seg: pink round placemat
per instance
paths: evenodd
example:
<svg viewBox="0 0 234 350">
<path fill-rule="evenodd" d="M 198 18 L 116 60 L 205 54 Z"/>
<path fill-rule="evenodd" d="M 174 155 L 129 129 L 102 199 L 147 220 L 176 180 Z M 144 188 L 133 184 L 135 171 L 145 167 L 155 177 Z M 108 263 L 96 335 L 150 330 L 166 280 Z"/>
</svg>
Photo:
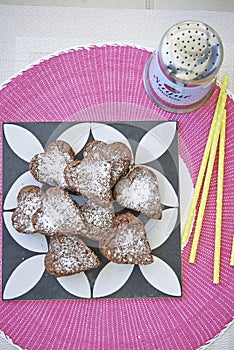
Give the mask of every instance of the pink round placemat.
<svg viewBox="0 0 234 350">
<path fill-rule="evenodd" d="M 188 260 L 192 238 L 182 252 L 183 284 L 183 297 L 179 299 L 137 299 L 21 301 L 0 301 L 0 328 L 16 343 L 24 349 L 32 350 L 77 349 L 81 350 L 106 349 L 126 350 L 131 349 L 166 349 L 170 350 L 195 349 L 205 344 L 223 330 L 232 320 L 234 313 L 234 268 L 229 265 L 234 224 L 234 207 L 233 184 L 234 162 L 234 101 L 228 97 L 227 106 L 227 136 L 225 162 L 223 229 L 221 257 L 221 283 L 217 285 L 212 284 L 215 217 L 215 206 L 217 163 L 215 166 L 203 226 L 196 264 L 189 264 Z M 124 114 L 121 120 L 138 120 L 142 117 L 137 111 L 138 105 L 154 112 L 142 118 L 151 120 L 157 111 L 158 119 L 179 121 L 179 140 L 180 154 L 189 169 L 194 184 L 196 180 L 219 91 L 218 86 L 208 103 L 197 111 L 181 115 L 172 114 L 160 109 L 151 102 L 144 89 L 142 77 L 144 66 L 150 54 L 146 50 L 133 47 L 116 45 L 75 49 L 55 56 L 34 66 L 12 79 L 0 92 L 0 110 L 1 120 L 6 122 L 27 121 L 70 121 L 82 111 L 101 104 L 124 103 L 135 108 L 129 108 L 129 115 Z M 82 113 L 84 120 L 95 120 L 95 113 Z M 115 120 L 115 116 L 106 112 L 101 120 Z"/>
</svg>

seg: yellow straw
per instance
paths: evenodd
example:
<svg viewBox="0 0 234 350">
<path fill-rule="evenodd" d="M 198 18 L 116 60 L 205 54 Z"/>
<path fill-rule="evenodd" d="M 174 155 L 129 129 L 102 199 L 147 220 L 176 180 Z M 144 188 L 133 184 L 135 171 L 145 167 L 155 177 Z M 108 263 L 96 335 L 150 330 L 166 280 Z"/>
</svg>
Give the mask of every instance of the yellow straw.
<svg viewBox="0 0 234 350">
<path fill-rule="evenodd" d="M 182 240 L 181 238 L 182 243 L 187 243 L 188 239 L 191 229 L 197 203 L 202 185 L 204 176 L 208 161 L 211 148 L 211 146 L 216 125 L 221 101 L 225 92 L 227 86 L 228 78 L 227 76 L 224 76 L 221 87 L 213 119 L 210 129 L 207 141 L 200 168 L 196 183 L 193 198 L 190 207 L 188 216 L 185 225 L 182 235 Z"/>
<path fill-rule="evenodd" d="M 216 152 L 219 138 L 223 116 L 227 95 L 228 94 L 224 93 L 221 102 L 219 110 L 218 115 L 217 121 L 211 147 L 209 161 L 208 160 L 207 170 L 205 178 L 201 201 L 198 213 L 197 221 L 195 230 L 193 240 L 189 261 L 189 262 L 194 264 L 197 251 L 200 235 L 206 205 L 209 189 L 211 179 L 212 175 L 213 167 L 216 155 Z"/>
<path fill-rule="evenodd" d="M 218 173 L 217 197 L 216 208 L 216 220 L 215 243 L 214 258 L 213 281 L 214 284 L 218 284 L 220 280 L 220 261 L 221 241 L 221 237 L 222 215 L 222 207 L 223 189 L 224 167 L 225 145 L 226 122 L 226 111 L 224 110 L 220 136 L 219 147 Z"/>
<path fill-rule="evenodd" d="M 234 237 L 233 235 L 232 249 L 230 263 L 231 266 L 234 266 Z"/>
</svg>

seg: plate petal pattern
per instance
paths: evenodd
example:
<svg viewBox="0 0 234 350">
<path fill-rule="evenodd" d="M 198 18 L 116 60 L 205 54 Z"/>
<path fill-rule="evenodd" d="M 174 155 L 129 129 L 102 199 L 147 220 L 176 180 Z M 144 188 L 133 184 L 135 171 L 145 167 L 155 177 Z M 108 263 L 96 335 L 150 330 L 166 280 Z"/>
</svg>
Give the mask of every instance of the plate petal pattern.
<svg viewBox="0 0 234 350">
<path fill-rule="evenodd" d="M 61 140 L 66 142 L 71 145 L 75 153 L 76 154 L 81 151 L 81 150 L 85 145 L 89 137 L 90 133 L 90 123 L 79 123 L 69 128 L 61 134 L 58 138 L 58 140 Z"/>
<path fill-rule="evenodd" d="M 6 210 L 11 210 L 17 207 L 17 196 L 21 188 L 28 185 L 34 185 L 40 187 L 42 187 L 42 184 L 40 182 L 36 181 L 32 175 L 29 171 L 28 171 L 24 173 L 19 177 L 17 178 L 8 192 L 5 199 L 3 209 Z"/>
<path fill-rule="evenodd" d="M 84 272 L 70 276 L 57 278 L 58 283 L 69 293 L 80 298 L 96 298 L 103 297 L 113 294 L 123 287 L 130 277 L 135 265 L 116 264 L 110 261 L 99 273 L 95 281 L 92 293 L 88 278 Z M 165 242 L 173 231 L 177 221 L 179 204 L 177 195 L 172 185 L 162 173 L 148 166 L 157 175 L 162 204 L 173 208 L 164 210 L 161 221 L 150 219 L 145 226 L 149 242 L 152 249 L 159 247 Z M 133 154 L 131 146 L 127 138 L 119 131 L 110 125 L 92 122 L 83 122 L 72 126 L 60 134 L 57 139 L 68 142 L 76 154 L 81 151 L 87 142 L 91 132 L 95 140 L 99 140 L 107 143 L 120 142 L 126 144 Z M 44 262 L 45 254 L 31 257 L 18 265 L 11 275 L 6 285 L 3 295 L 3 299 L 14 299 L 26 293 L 36 285 L 45 271 Z M 135 164 L 144 164 L 157 159 L 168 149 L 175 136 L 176 130 L 176 122 L 165 122 L 153 128 L 145 134 L 137 146 Z M 154 255 L 154 262 L 149 265 L 139 265 L 140 270 L 145 278 L 155 289 L 172 296 L 181 296 L 181 286 L 178 278 L 172 268 L 163 260 Z M 44 151 L 39 141 L 30 131 L 16 125 L 6 124 L 4 130 L 7 142 L 14 152 L 22 159 L 29 162 L 34 155 Z M 12 212 L 5 212 L 3 216 L 6 227 L 13 239 L 24 248 L 37 253 L 46 253 L 48 248 L 46 237 L 39 234 L 22 234 L 16 231 L 12 225 L 11 220 Z M 42 185 L 34 179 L 29 171 L 20 176 L 11 187 L 4 202 L 4 210 L 13 210 L 17 205 L 17 195 L 21 188 L 27 185 L 34 185 L 41 187 Z M 33 145 L 33 150 L 29 151 L 20 145 L 19 138 L 25 138 L 27 144 Z M 26 276 L 26 281 L 21 281 L 22 276 Z"/>
<path fill-rule="evenodd" d="M 28 130 L 20 126 L 11 124 L 5 124 L 4 127 L 4 133 L 7 141 L 13 152 L 19 157 L 29 163 L 33 156 L 39 153 L 44 152 L 44 150 L 41 144 L 37 138 Z"/>
<path fill-rule="evenodd" d="M 161 200 L 161 203 L 169 207 L 178 207 L 179 205 L 178 198 L 176 193 L 172 185 L 166 177 L 161 173 L 153 168 L 149 167 L 148 168 L 150 169 L 155 173 L 158 179 L 159 184 L 159 188 Z"/>
<path fill-rule="evenodd" d="M 193 183 L 189 172 L 183 160 L 179 156 L 179 169 L 180 177 L 179 175 L 180 187 L 179 185 L 180 191 L 180 207 L 181 227 L 182 232 L 187 219 L 187 218 L 190 207 L 190 203 L 191 203 L 194 191 Z"/>
<path fill-rule="evenodd" d="M 44 264 L 44 260 L 45 254 L 40 255 L 36 255 L 27 259 L 20 264 L 16 268 L 13 272 L 8 280 L 4 290 L 3 297 L 5 299 L 11 299 L 16 298 L 28 292 L 38 283 L 42 276 L 45 270 Z"/>
<path fill-rule="evenodd" d="M 135 160 L 136 164 L 144 164 L 152 161 L 159 158 L 169 147 L 174 138 L 176 131 L 176 122 L 167 122 L 160 124 L 148 131 L 143 137 L 139 143 L 136 151 L 136 155 Z"/>
<path fill-rule="evenodd" d="M 162 219 L 160 220 L 151 219 L 146 223 L 145 227 L 149 243 L 152 250 L 160 246 L 166 241 L 173 231 L 174 227 L 175 227 L 178 215 L 178 209 L 176 208 L 171 208 L 162 211 Z"/>
<path fill-rule="evenodd" d="M 91 128 L 92 134 L 95 140 L 97 140 L 102 141 L 107 143 L 120 142 L 124 143 L 131 151 L 132 153 L 132 149 L 130 144 L 128 140 L 121 132 L 110 126 L 105 124 L 99 123 L 91 123 Z"/>
<path fill-rule="evenodd" d="M 97 278 L 94 285 L 93 296 L 94 298 L 103 297 L 111 294 L 117 291 L 126 283 L 130 276 L 134 268 L 134 265 L 126 264 L 118 264 L 111 262 L 109 262 L 101 271 L 97 277 Z"/>
<path fill-rule="evenodd" d="M 16 231 L 12 225 L 11 216 L 12 218 L 12 213 L 10 212 L 4 212 L 3 215 L 5 224 L 9 233 L 14 240 L 21 246 L 24 248 L 34 252 L 43 253 L 47 253 L 48 251 L 48 246 L 47 242 L 46 237 L 41 234 L 37 233 L 29 234 L 18 233 L 20 232 Z"/>
<path fill-rule="evenodd" d="M 181 296 L 181 286 L 177 276 L 176 275 L 172 268 L 165 262 L 161 259 L 155 256 L 153 256 L 155 261 L 151 264 L 147 265 L 139 265 L 141 271 L 146 280 L 155 288 L 164 293 L 173 296 Z"/>
<path fill-rule="evenodd" d="M 91 298 L 91 291 L 89 282 L 87 277 L 84 272 L 83 272 L 70 276 L 66 276 L 57 278 L 58 281 L 63 288 L 71 294 L 81 298 Z"/>
</svg>

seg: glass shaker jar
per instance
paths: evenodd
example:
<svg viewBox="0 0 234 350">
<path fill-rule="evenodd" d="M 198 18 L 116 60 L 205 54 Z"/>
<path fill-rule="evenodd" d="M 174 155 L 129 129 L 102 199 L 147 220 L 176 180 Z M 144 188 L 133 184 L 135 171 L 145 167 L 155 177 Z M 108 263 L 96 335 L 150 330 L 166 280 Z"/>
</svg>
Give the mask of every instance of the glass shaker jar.
<svg viewBox="0 0 234 350">
<path fill-rule="evenodd" d="M 144 71 L 144 83 L 146 91 L 154 103 L 166 110 L 176 113 L 186 113 L 200 108 L 209 98 L 214 90 L 217 74 L 223 59 L 223 46 L 220 38 L 213 28 L 204 23 L 195 21 L 186 21 L 177 24 L 168 30 L 162 38 L 158 48 L 151 56 L 146 64 Z"/>
</svg>

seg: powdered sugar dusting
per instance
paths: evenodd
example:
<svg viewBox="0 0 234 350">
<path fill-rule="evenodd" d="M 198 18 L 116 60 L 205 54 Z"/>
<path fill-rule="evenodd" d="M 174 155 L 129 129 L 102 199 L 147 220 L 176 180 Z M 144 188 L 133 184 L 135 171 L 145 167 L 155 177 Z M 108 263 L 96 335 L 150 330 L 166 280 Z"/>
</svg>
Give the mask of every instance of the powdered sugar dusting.
<svg viewBox="0 0 234 350">
<path fill-rule="evenodd" d="M 155 217 L 159 217 L 161 214 L 161 210 L 160 197 L 158 185 L 158 181 L 156 175 L 150 170 L 146 168 L 142 167 L 137 167 L 129 173 L 128 177 L 120 180 L 115 187 L 114 195 L 117 202 L 121 205 L 134 210 L 139 211 L 147 215 Z"/>
<path fill-rule="evenodd" d="M 106 161 L 105 157 L 102 152 L 93 152 L 86 157 L 76 165 L 74 167 L 72 164 L 67 167 L 65 171 L 66 180 L 69 186 L 78 193 L 81 193 L 83 196 L 98 202 L 109 202 L 110 198 L 110 182 L 111 166 L 110 162 Z"/>
<path fill-rule="evenodd" d="M 88 227 L 88 231 L 82 234 L 94 240 L 98 241 L 99 239 L 99 235 L 103 233 L 106 229 L 111 227 L 115 215 L 114 208 L 112 202 L 109 202 L 106 206 L 102 206 L 90 200 L 88 200 L 80 209 L 86 223 L 87 223 Z"/>
<path fill-rule="evenodd" d="M 85 230 L 85 225 L 80 214 L 79 209 L 68 193 L 61 189 L 57 187 L 48 189 L 44 198 L 42 208 L 33 216 L 35 228 L 40 232 L 46 234 L 50 236 L 58 234 L 63 234 L 80 233 L 84 228 Z"/>
<path fill-rule="evenodd" d="M 100 263 L 99 259 L 92 250 L 85 245 L 85 243 L 76 236 L 62 236 L 51 238 L 51 249 L 47 254 L 45 260 L 45 265 L 48 272 L 52 274 L 57 276 L 61 276 L 72 275 L 72 274 L 98 267 Z"/>
<path fill-rule="evenodd" d="M 134 180 L 131 184 L 131 186 L 127 188 L 123 188 L 123 189 L 120 196 L 119 195 L 119 200 L 123 199 L 124 201 L 126 200 L 128 204 L 129 205 L 139 211 L 144 208 L 147 210 L 150 205 L 153 201 L 160 201 L 159 194 L 155 197 L 154 184 L 149 180 L 151 179 L 147 178 L 139 177 L 139 178 Z M 143 180 L 143 184 L 139 182 Z"/>
<path fill-rule="evenodd" d="M 88 144 L 84 152 L 84 156 L 88 155 L 90 151 L 97 150 L 99 150 L 103 152 L 108 160 L 111 162 L 111 186 L 112 186 L 117 182 L 120 177 L 121 176 L 125 174 L 131 162 L 132 158 L 131 152 L 128 147 L 124 144 L 120 142 L 110 143 L 112 144 L 106 144 L 105 142 L 99 141 L 93 141 Z"/>
<path fill-rule="evenodd" d="M 45 182 L 49 184 L 54 186 L 59 185 L 62 187 L 66 187 L 66 183 L 64 177 L 64 170 L 67 164 L 71 161 L 72 161 L 71 157 L 67 154 L 62 154 L 55 151 L 50 152 L 49 156 L 47 156 L 46 161 L 44 161 L 44 157 L 38 159 L 38 170 L 40 174 L 40 179 Z"/>
<path fill-rule="evenodd" d="M 109 238 L 108 235 L 103 239 L 101 243 L 102 244 L 101 249 L 105 256 L 110 260 L 117 263 L 130 264 L 147 264 L 152 263 L 151 249 L 146 237 L 146 233 L 143 225 L 140 220 L 136 218 L 131 214 L 123 214 L 115 219 L 113 227 L 109 232 Z"/>
<path fill-rule="evenodd" d="M 51 143 L 46 152 L 36 155 L 32 160 L 30 164 L 30 169 L 32 173 L 38 181 L 46 183 L 52 186 L 60 186 L 66 189 L 67 185 L 64 176 L 64 170 L 68 163 L 69 163 L 74 159 L 74 155 L 73 151 L 69 145 L 62 141 L 56 141 L 53 143 Z"/>
<path fill-rule="evenodd" d="M 111 227 L 114 216 L 114 211 L 112 203 L 110 202 L 108 206 L 101 206 L 94 202 L 88 201 L 81 209 L 82 212 L 86 220 L 89 225 L 93 225 L 99 228 L 102 228 Z"/>
<path fill-rule="evenodd" d="M 32 222 L 32 217 L 35 212 L 40 208 L 42 200 L 43 192 L 38 187 L 32 186 L 26 186 L 19 192 L 18 199 L 18 206 L 14 212 L 12 216 L 12 223 L 15 229 L 20 232 L 27 233 L 32 233 L 36 232 Z"/>
</svg>

